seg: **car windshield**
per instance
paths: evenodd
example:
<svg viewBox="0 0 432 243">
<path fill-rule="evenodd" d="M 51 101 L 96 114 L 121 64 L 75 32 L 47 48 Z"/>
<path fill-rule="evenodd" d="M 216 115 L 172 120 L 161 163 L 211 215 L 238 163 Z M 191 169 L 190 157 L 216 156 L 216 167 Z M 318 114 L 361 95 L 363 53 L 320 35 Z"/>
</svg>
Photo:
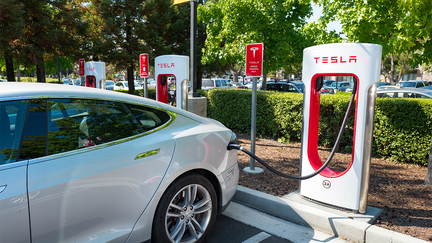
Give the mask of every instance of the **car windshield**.
<svg viewBox="0 0 432 243">
<path fill-rule="evenodd" d="M 349 86 L 349 84 L 347 83 L 337 83 L 335 82 L 331 84 L 330 87 L 336 87 L 337 84 L 337 87 Z"/>
<path fill-rule="evenodd" d="M 209 79 L 203 79 L 202 82 L 202 86 L 214 86 L 214 81 Z"/>
<path fill-rule="evenodd" d="M 304 88 L 304 84 L 302 83 L 296 83 L 295 85 L 303 94 L 304 89 L 303 91 Z"/>
<path fill-rule="evenodd" d="M 400 85 L 400 87 L 415 87 L 415 82 L 401 82 Z"/>
<path fill-rule="evenodd" d="M 114 82 L 112 81 L 106 81 L 106 85 L 114 85 Z"/>
</svg>

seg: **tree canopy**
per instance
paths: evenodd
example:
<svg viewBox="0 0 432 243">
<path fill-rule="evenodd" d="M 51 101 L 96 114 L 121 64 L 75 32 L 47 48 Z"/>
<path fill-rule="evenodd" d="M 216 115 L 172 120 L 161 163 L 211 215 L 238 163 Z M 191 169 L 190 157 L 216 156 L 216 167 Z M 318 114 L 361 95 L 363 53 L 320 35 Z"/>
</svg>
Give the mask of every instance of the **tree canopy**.
<svg viewBox="0 0 432 243">
<path fill-rule="evenodd" d="M 265 55 L 264 70 L 265 73 L 276 70 L 290 63 L 301 63 L 304 39 L 300 32 L 301 28 L 306 24 L 306 18 L 312 14 L 312 9 L 309 1 L 273 0 L 228 0 L 222 1 L 210 0 L 198 8 L 198 19 L 207 25 L 207 37 L 203 54 L 202 62 L 206 64 L 211 62 L 217 60 L 223 65 L 237 65 L 244 66 L 245 58 L 245 49 L 247 44 L 256 43 L 263 43 Z"/>
<path fill-rule="evenodd" d="M 366 1 L 360 0 L 315 0 L 313 2 L 323 6 L 323 14 L 319 22 L 325 25 L 331 21 L 338 20 L 341 22 L 343 31 L 349 41 L 354 42 L 373 43 L 383 45 L 383 57 L 388 55 L 393 59 L 402 56 L 407 58 L 401 62 L 407 64 L 414 68 L 423 63 L 431 63 L 432 45 L 431 39 L 432 33 L 432 16 L 431 9 L 432 3 L 428 0 L 389 0 L 385 1 L 379 0 Z M 390 71 L 384 70 L 388 72 L 391 77 L 393 77 L 394 66 Z M 393 83 L 397 80 L 391 78 Z M 401 66 L 402 71 L 406 66 Z"/>
</svg>

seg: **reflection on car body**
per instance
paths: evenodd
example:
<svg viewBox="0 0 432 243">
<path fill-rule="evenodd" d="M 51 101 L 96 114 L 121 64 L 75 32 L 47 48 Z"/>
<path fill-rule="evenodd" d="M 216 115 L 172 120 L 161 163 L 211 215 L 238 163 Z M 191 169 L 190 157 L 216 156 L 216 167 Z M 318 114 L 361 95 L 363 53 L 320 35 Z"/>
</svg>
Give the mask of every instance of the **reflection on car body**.
<svg viewBox="0 0 432 243">
<path fill-rule="evenodd" d="M 214 223 L 215 216 L 226 208 L 236 191 L 238 180 L 237 152 L 226 149 L 228 143 L 235 138 L 234 133 L 216 121 L 198 116 L 156 101 L 122 93 L 90 88 L 36 83 L 9 83 L 0 83 L 0 189 L 0 215 L 3 222 L 0 226 L 1 241 L 10 243 L 21 242 L 43 243 L 48 242 L 87 242 L 92 239 L 98 242 L 145 242 L 151 239 L 157 242 L 181 241 L 190 242 L 205 240 Z M 187 220 L 194 220 L 195 224 L 188 224 L 180 218 L 184 205 L 190 205 L 186 215 Z M 184 234 L 174 234 L 175 229 L 185 228 Z M 195 197 L 189 197 L 191 191 Z"/>
</svg>

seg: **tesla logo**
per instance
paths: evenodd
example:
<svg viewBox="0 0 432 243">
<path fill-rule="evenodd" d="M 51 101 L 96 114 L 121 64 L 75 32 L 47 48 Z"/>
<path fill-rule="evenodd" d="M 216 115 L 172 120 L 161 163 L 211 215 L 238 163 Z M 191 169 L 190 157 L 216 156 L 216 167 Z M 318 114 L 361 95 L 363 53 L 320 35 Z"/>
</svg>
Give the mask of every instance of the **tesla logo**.
<svg viewBox="0 0 432 243">
<path fill-rule="evenodd" d="M 327 189 L 328 189 L 332 186 L 331 185 L 330 181 L 326 180 L 325 179 L 322 183 L 323 187 Z"/>
<path fill-rule="evenodd" d="M 253 58 L 255 58 L 255 52 L 260 49 L 257 47 L 253 47 L 249 49 L 252 51 L 253 51 Z"/>
<path fill-rule="evenodd" d="M 173 63 L 169 64 L 171 63 L 160 63 L 156 65 L 159 67 L 157 68 L 174 68 L 175 66 L 175 64 Z"/>
<path fill-rule="evenodd" d="M 349 56 L 347 60 L 346 56 L 345 58 L 342 56 L 333 56 L 331 57 L 314 57 L 316 63 L 320 62 L 321 63 L 353 63 L 351 62 L 356 63 L 357 61 L 357 56 Z"/>
<path fill-rule="evenodd" d="M 88 67 L 84 69 L 87 71 L 94 71 L 95 69 L 95 67 Z"/>
</svg>

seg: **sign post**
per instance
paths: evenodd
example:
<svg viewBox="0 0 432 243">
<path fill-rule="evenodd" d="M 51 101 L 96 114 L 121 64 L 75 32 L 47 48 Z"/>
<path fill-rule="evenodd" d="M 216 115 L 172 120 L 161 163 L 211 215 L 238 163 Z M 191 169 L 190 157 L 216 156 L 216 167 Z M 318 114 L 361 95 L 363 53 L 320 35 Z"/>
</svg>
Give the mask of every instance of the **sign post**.
<svg viewBox="0 0 432 243">
<path fill-rule="evenodd" d="M 257 95 L 257 77 L 262 76 L 263 66 L 263 53 L 264 47 L 262 43 L 258 43 L 252 44 L 247 45 L 246 50 L 246 75 L 253 77 L 252 94 L 252 112 L 251 123 L 251 151 L 254 155 L 255 153 L 256 127 L 256 117 Z M 255 160 L 251 157 L 250 164 L 250 168 L 245 168 L 243 172 L 250 173 L 259 173 L 263 172 L 263 168 L 255 168 Z"/>
<path fill-rule="evenodd" d="M 149 71 L 148 73 L 149 68 L 148 54 L 146 53 L 144 54 L 140 54 L 140 76 L 143 77 L 144 77 L 144 81 L 143 85 L 144 93 L 143 92 L 144 97 L 148 98 L 148 93 L 147 78 L 149 75 Z"/>
<path fill-rule="evenodd" d="M 85 77 L 84 79 L 85 73 L 85 60 L 86 59 L 82 58 L 80 59 L 79 60 L 79 73 L 81 84 L 81 86 L 85 86 L 86 85 L 82 83 L 85 83 Z"/>
</svg>

